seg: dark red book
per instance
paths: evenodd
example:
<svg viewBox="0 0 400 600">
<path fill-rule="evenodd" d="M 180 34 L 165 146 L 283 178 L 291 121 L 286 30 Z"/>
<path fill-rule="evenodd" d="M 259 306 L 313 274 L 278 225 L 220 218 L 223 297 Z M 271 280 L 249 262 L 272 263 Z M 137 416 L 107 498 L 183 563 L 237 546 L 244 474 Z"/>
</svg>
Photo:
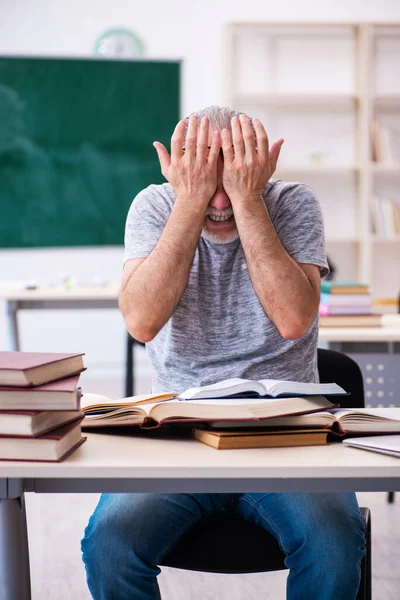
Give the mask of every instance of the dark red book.
<svg viewBox="0 0 400 600">
<path fill-rule="evenodd" d="M 81 389 L 78 387 L 79 375 L 66 378 L 42 385 L 29 388 L 23 387 L 4 386 L 0 387 L 0 410 L 10 410 L 14 411 L 25 410 L 79 410 L 80 406 Z"/>
<path fill-rule="evenodd" d="M 61 379 L 84 371 L 83 358 L 83 353 L 74 354 L 56 353 L 26 352 L 0 351 L 0 386 L 11 386 L 26 387 L 39 385 Z"/>
<path fill-rule="evenodd" d="M 80 420 L 74 422 L 55 429 L 48 433 L 35 437 L 20 437 L 8 436 L 0 437 L 0 460 L 37 461 L 53 461 L 57 462 L 62 460 L 67 456 L 76 448 L 86 440 L 82 435 Z"/>
</svg>

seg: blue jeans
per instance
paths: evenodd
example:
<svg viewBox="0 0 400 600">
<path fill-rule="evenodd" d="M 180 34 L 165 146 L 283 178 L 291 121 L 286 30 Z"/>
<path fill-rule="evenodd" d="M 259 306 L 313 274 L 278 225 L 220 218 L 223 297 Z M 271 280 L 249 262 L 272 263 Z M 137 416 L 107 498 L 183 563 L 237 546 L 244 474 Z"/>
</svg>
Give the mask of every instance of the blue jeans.
<svg viewBox="0 0 400 600">
<path fill-rule="evenodd" d="M 219 511 L 230 511 L 262 526 L 276 537 L 286 556 L 285 564 L 290 571 L 287 581 L 287 600 L 355 600 L 360 580 L 360 564 L 365 551 L 364 525 L 354 493 L 255 493 L 233 494 L 139 494 L 103 494 L 87 526 L 82 544 L 83 559 L 86 569 L 88 586 L 94 600 L 160 600 L 157 576 L 160 572 L 158 565 L 185 532 L 206 515 Z"/>
</svg>

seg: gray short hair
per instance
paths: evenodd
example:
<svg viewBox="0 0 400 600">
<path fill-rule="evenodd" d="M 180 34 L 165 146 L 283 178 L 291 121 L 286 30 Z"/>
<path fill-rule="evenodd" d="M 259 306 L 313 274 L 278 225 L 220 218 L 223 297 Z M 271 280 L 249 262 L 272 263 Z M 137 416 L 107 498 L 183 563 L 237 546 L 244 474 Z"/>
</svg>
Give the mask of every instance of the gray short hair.
<svg viewBox="0 0 400 600">
<path fill-rule="evenodd" d="M 246 113 L 236 111 L 226 106 L 213 105 L 196 111 L 185 118 L 186 124 L 188 125 L 190 116 L 197 116 L 200 123 L 201 117 L 208 117 L 210 124 L 211 130 L 221 130 L 225 128 L 231 131 L 231 119 L 235 116 L 239 116 Z M 253 126 L 251 117 L 249 116 L 251 125 Z"/>
</svg>

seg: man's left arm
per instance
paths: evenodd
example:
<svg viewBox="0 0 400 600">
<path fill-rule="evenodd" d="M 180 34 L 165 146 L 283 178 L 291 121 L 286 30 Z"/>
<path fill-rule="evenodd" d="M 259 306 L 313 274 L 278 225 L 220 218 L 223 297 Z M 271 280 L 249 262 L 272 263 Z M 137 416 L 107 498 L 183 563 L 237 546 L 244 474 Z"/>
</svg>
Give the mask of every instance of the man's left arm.
<svg viewBox="0 0 400 600">
<path fill-rule="evenodd" d="M 283 337 L 287 339 L 296 339 L 305 333 L 311 325 L 319 305 L 321 276 L 319 267 L 313 264 L 298 264 L 288 253 L 283 246 L 268 213 L 262 195 L 257 202 L 253 197 L 249 202 L 244 198 L 235 208 L 235 218 L 253 287 L 266 313 L 273 322 Z"/>
<path fill-rule="evenodd" d="M 269 148 L 268 136 L 261 122 L 257 119 L 253 119 L 252 126 L 247 115 L 232 118 L 232 139 L 227 129 L 221 132 L 224 161 L 223 184 L 232 204 L 236 223 L 254 289 L 266 313 L 285 339 L 297 339 L 309 329 L 317 311 L 320 297 L 320 267 L 305 261 L 296 261 L 283 246 L 265 205 L 262 195 L 266 184 L 275 170 L 283 139 L 278 140 Z M 297 211 L 308 209 L 300 204 L 296 207 Z M 296 227 L 296 222 L 289 223 L 292 230 Z"/>
</svg>

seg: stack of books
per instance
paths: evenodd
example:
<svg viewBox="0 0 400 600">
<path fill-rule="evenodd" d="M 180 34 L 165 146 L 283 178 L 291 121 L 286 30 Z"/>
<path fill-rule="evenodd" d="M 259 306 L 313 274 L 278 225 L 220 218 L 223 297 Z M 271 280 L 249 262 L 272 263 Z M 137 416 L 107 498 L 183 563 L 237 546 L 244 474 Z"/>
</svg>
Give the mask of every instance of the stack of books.
<svg viewBox="0 0 400 600">
<path fill-rule="evenodd" d="M 0 460 L 60 461 L 85 441 L 81 431 L 81 422 L 84 416 L 80 410 L 81 390 L 79 386 L 80 373 L 84 370 L 83 354 L 39 353 L 35 352 L 4 352 L 0 353 Z"/>
<path fill-rule="evenodd" d="M 372 313 L 372 298 L 368 285 L 354 282 L 347 282 L 325 281 L 321 285 L 321 297 L 319 309 L 320 321 L 320 326 L 381 326 L 381 315 Z"/>
<path fill-rule="evenodd" d="M 129 427 L 131 436 L 136 435 L 133 427 L 137 426 L 137 435 L 145 435 L 147 430 L 158 428 L 168 428 L 181 429 L 192 434 L 196 440 L 217 449 L 234 449 L 324 445 L 334 440 L 340 441 L 345 436 L 400 434 L 400 408 L 356 409 L 340 409 L 337 400 L 340 396 L 346 396 L 346 391 L 335 383 L 307 383 L 291 381 L 264 380 L 258 381 L 239 378 L 233 378 L 202 387 L 192 388 L 178 394 L 171 393 L 143 395 L 116 400 L 96 394 L 84 394 L 82 398 L 82 410 L 85 416 L 81 426 L 85 429 L 100 429 L 116 434 L 119 428 Z"/>
<path fill-rule="evenodd" d="M 155 395 L 139 396 L 117 400 L 94 394 L 84 394 L 82 398 L 82 410 L 85 415 L 82 425 L 84 429 L 112 427 L 115 434 L 117 427 L 136 426 L 143 430 L 165 427 L 188 430 L 193 429 L 193 435 L 195 439 L 219 449 L 226 448 L 247 448 L 258 447 L 319 445 L 327 443 L 328 429 L 323 429 L 325 422 L 305 431 L 302 425 L 295 431 L 275 431 L 276 427 L 268 428 L 269 422 L 279 417 L 330 410 L 335 406 L 326 396 L 347 393 L 335 383 L 306 383 L 286 381 L 264 380 L 258 381 L 235 378 L 198 388 L 191 388 L 179 394 L 169 393 Z M 222 445 L 214 445 L 217 425 L 224 427 Z M 227 427 L 236 431 L 228 437 Z M 211 426 L 214 430 L 208 435 Z M 249 427 L 254 429 L 248 433 Z"/>
</svg>

